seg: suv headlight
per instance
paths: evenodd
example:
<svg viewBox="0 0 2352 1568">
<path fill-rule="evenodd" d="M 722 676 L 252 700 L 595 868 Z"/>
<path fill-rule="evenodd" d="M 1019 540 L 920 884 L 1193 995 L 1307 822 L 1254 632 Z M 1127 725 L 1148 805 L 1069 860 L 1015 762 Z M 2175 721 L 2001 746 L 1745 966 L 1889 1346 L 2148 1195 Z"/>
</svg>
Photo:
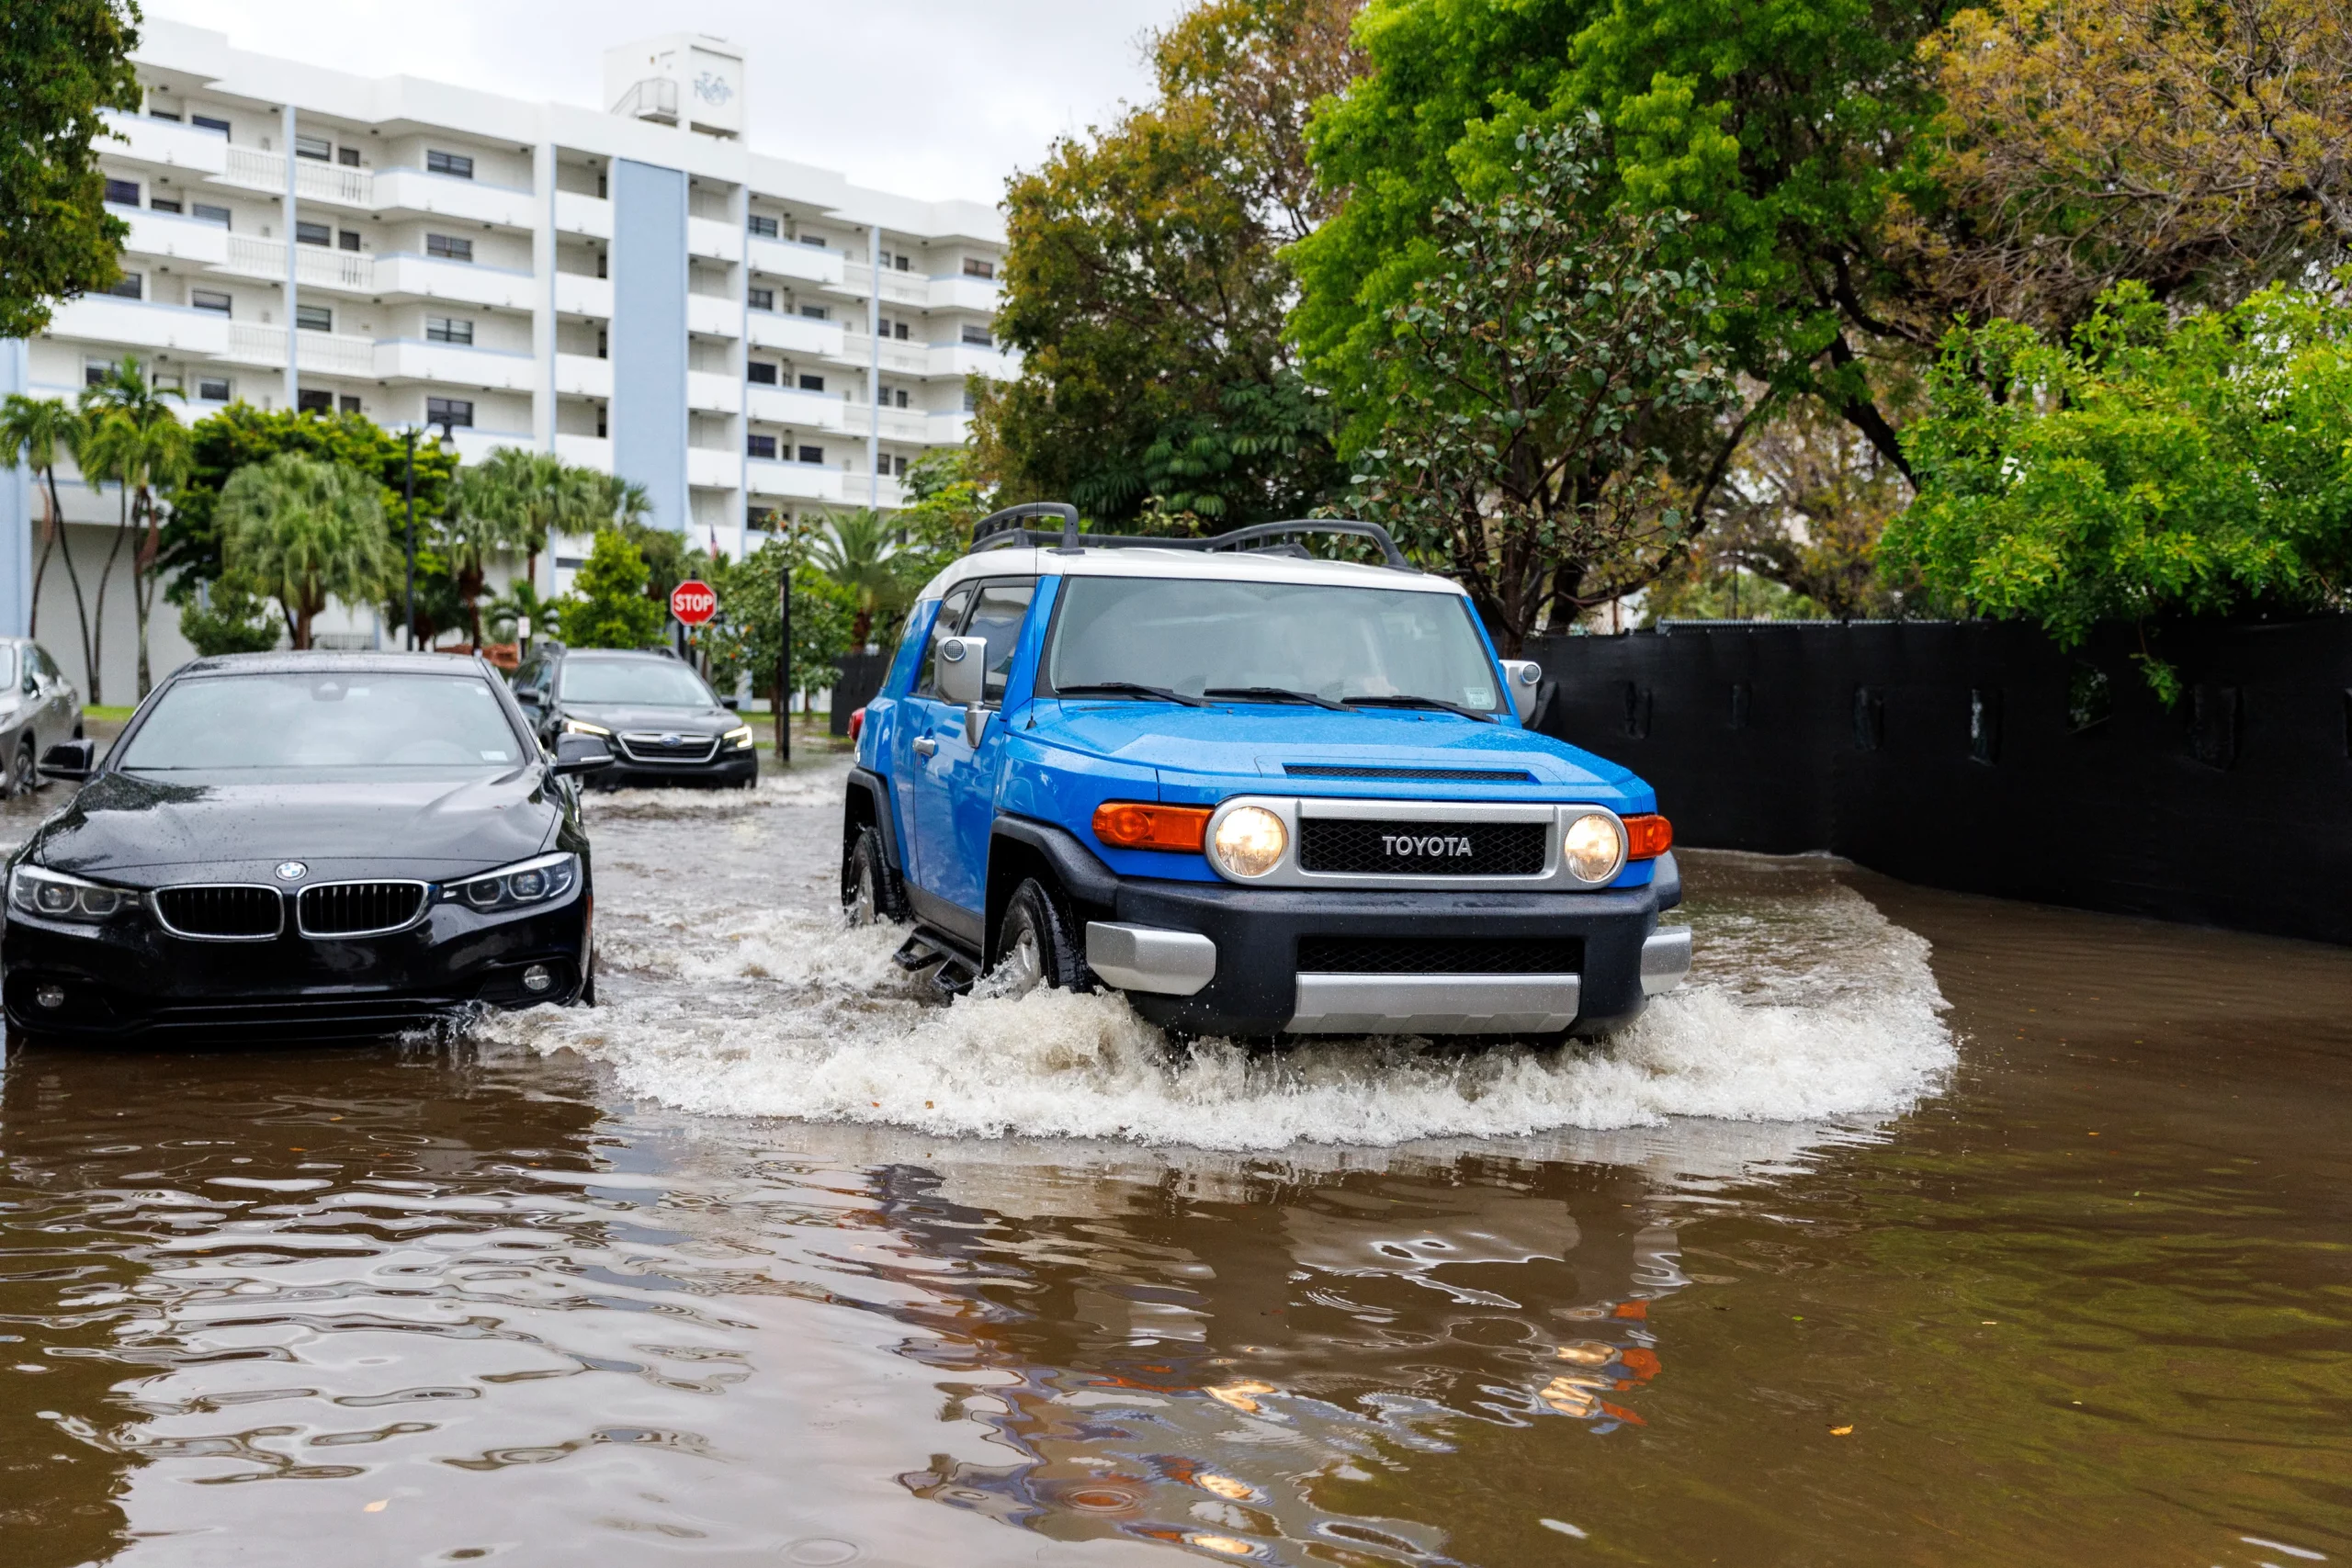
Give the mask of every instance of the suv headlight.
<svg viewBox="0 0 2352 1568">
<path fill-rule="evenodd" d="M 1611 882 L 1624 865 L 1626 848 L 1625 834 L 1612 817 L 1590 811 L 1570 821 L 1562 836 L 1562 854 L 1573 877 L 1590 886 Z"/>
<path fill-rule="evenodd" d="M 613 733 L 612 729 L 580 719 L 568 717 L 561 721 L 560 727 L 560 732 L 609 738 Z"/>
<path fill-rule="evenodd" d="M 754 743 L 753 729 L 747 724 L 741 724 L 726 732 L 721 738 L 724 744 L 732 749 L 743 749 L 752 747 Z"/>
<path fill-rule="evenodd" d="M 1210 838 L 1209 855 L 1221 870 L 1238 878 L 1254 878 L 1267 874 L 1280 863 L 1287 846 L 1287 830 L 1282 818 L 1274 813 L 1255 806 L 1243 806 L 1226 814 Z"/>
<path fill-rule="evenodd" d="M 491 913 L 549 903 L 570 892 L 581 880 L 578 855 L 562 852 L 521 862 L 477 876 L 443 885 L 442 902 L 461 902 L 480 912 Z"/>
<path fill-rule="evenodd" d="M 136 904 L 137 893 L 20 863 L 9 874 L 8 897 L 12 909 L 45 919 L 87 925 L 101 923 Z"/>
</svg>

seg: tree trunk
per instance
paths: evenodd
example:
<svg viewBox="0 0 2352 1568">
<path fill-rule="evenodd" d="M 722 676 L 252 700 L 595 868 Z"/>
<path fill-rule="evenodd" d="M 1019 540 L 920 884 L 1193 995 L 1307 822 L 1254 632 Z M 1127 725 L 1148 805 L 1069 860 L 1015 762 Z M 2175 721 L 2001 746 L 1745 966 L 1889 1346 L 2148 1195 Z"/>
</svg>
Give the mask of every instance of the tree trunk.
<svg viewBox="0 0 2352 1568">
<path fill-rule="evenodd" d="M 41 587 L 50 560 L 56 547 L 61 528 L 56 513 L 53 489 L 44 496 L 46 506 L 43 532 L 43 546 L 31 588 L 27 636 L 38 639 L 38 619 Z"/>
<path fill-rule="evenodd" d="M 96 593 L 98 620 L 93 635 L 89 670 L 92 705 L 104 705 L 102 671 L 105 597 L 111 575 L 130 530 L 129 502 L 130 488 L 126 483 L 122 489 L 117 534 L 97 583 Z"/>
<path fill-rule="evenodd" d="M 149 631 L 153 589 L 153 562 L 159 542 L 154 497 L 143 491 L 139 507 L 146 515 L 146 535 L 135 554 L 133 565 L 133 589 L 137 646 L 136 671 L 136 693 L 140 701 L 153 689 L 149 653 Z"/>
<path fill-rule="evenodd" d="M 292 635 L 293 646 L 296 650 L 309 650 L 311 644 L 311 627 L 314 610 L 309 600 L 305 597 L 295 606 L 295 623 Z"/>
<path fill-rule="evenodd" d="M 74 597 L 80 629 L 80 650 L 85 673 L 95 670 L 96 662 L 92 649 L 92 636 L 87 605 L 72 552 L 70 541 L 62 533 L 62 508 L 57 492 L 53 468 L 45 472 L 50 514 L 54 520 L 66 570 Z"/>
</svg>

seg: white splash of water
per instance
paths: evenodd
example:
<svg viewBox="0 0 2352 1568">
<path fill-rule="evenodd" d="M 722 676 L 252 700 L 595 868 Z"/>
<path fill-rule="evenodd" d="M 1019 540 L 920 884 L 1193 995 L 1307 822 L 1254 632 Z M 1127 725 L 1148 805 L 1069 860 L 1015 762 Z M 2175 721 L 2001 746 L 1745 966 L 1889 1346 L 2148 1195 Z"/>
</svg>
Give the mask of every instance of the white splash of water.
<svg viewBox="0 0 2352 1568">
<path fill-rule="evenodd" d="M 1789 1122 L 1904 1111 L 1935 1089 L 1955 1055 L 1922 938 L 1894 926 L 1851 889 L 1827 883 L 1775 902 L 1768 926 L 1801 926 L 1812 939 L 1793 945 L 1742 941 L 1733 929 L 1754 916 L 1726 914 L 1725 950 L 1742 974 L 1702 974 L 1607 1044 L 1462 1052 L 1415 1040 L 1322 1040 L 1272 1053 L 1212 1041 L 1175 1047 L 1114 995 L 974 996 L 933 1006 L 888 961 L 901 932 L 844 930 L 829 916 L 766 911 L 718 929 L 681 913 L 600 930 L 601 963 L 628 974 L 598 1010 L 541 1010 L 484 1020 L 479 1033 L 542 1051 L 569 1049 L 610 1066 L 626 1090 L 690 1112 L 891 1124 L 934 1135 L 1096 1138 L 1214 1149 L 1272 1149 L 1300 1143 L 1386 1146 L 1419 1139 L 1654 1126 L 1680 1116 Z M 1760 953 L 1794 950 L 1773 975 L 1753 973 Z"/>
</svg>

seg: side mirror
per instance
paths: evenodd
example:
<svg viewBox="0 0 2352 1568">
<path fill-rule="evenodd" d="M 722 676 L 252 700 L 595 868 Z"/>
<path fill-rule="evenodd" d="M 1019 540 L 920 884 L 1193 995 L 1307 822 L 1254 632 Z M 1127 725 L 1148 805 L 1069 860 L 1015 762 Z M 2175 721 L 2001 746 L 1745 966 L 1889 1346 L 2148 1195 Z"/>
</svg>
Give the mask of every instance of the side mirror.
<svg viewBox="0 0 2352 1568">
<path fill-rule="evenodd" d="M 730 711 L 740 711 L 740 699 L 733 695 L 727 695 L 720 698 L 721 706 Z"/>
<path fill-rule="evenodd" d="M 87 779 L 97 771 L 96 741 L 85 739 L 60 742 L 49 748 L 40 760 L 38 771 L 46 779 L 69 782 L 80 782 Z"/>
<path fill-rule="evenodd" d="M 967 706 L 983 701 L 987 659 L 987 639 L 975 637 L 956 637 L 941 640 L 935 657 L 935 684 L 944 701 L 951 705 Z"/>
<path fill-rule="evenodd" d="M 571 776 L 594 772 L 614 765 L 617 760 L 601 737 L 566 732 L 557 738 L 553 773 L 559 776 Z"/>
<path fill-rule="evenodd" d="M 1540 665 L 1532 660 L 1502 660 L 1501 665 L 1507 686 L 1516 715 L 1523 724 L 1530 721 L 1540 690 L 1542 672 Z"/>
</svg>

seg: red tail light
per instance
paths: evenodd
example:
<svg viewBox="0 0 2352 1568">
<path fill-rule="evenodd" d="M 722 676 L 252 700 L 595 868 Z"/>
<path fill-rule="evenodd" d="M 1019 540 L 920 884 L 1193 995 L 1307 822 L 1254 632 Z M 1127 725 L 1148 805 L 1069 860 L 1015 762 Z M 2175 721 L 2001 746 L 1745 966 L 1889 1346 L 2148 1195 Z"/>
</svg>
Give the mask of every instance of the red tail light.
<svg viewBox="0 0 2352 1568">
<path fill-rule="evenodd" d="M 858 740 L 865 716 L 866 710 L 863 705 L 852 711 L 847 721 L 847 735 L 854 744 Z"/>
<path fill-rule="evenodd" d="M 1633 814 L 1622 818 L 1629 838 L 1628 860 L 1654 859 L 1666 853 L 1672 848 L 1673 835 L 1670 821 L 1660 814 Z"/>
</svg>

